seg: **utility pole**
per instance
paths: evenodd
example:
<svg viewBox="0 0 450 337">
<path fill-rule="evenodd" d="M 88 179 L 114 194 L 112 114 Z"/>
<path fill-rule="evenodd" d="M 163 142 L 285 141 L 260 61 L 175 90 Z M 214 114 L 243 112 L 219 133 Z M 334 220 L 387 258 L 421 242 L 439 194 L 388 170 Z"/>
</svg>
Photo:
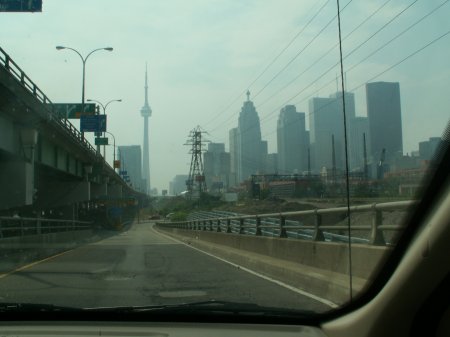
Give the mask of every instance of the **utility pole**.
<svg viewBox="0 0 450 337">
<path fill-rule="evenodd" d="M 192 146 L 189 152 L 191 154 L 191 158 L 190 169 L 188 179 L 186 182 L 187 190 L 189 193 L 189 198 L 200 198 L 201 194 L 207 191 L 207 188 L 205 180 L 203 163 L 202 158 L 202 153 L 205 151 L 201 148 L 209 141 L 202 139 L 202 134 L 206 133 L 205 131 L 201 130 L 200 126 L 198 126 L 190 132 L 188 141 L 184 145 Z"/>
<path fill-rule="evenodd" d="M 312 175 L 311 174 L 311 158 L 310 151 L 310 147 L 308 147 L 308 176 Z"/>
<path fill-rule="evenodd" d="M 367 155 L 366 138 L 366 133 L 363 133 L 363 142 L 364 166 L 364 180 L 367 180 L 368 178 L 368 172 Z"/>
<path fill-rule="evenodd" d="M 335 145 L 334 134 L 332 134 L 332 168 L 333 184 L 336 184 L 336 178 L 337 173 L 336 164 Z"/>
</svg>

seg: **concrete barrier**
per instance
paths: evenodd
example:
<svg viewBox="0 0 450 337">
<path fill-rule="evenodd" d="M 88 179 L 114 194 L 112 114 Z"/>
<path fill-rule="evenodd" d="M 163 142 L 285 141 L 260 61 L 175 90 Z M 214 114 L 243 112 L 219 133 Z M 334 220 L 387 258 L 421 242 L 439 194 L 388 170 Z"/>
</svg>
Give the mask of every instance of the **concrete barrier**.
<svg viewBox="0 0 450 337">
<path fill-rule="evenodd" d="M 331 301 L 337 304 L 345 303 L 349 298 L 349 273 L 348 244 L 328 242 L 307 241 L 296 239 L 288 239 L 252 236 L 203 231 L 188 230 L 156 226 L 157 230 L 175 237 L 193 246 L 263 274 Z M 384 246 L 373 246 L 357 244 L 352 244 L 352 269 L 353 293 L 355 294 L 362 290 L 385 257 L 391 248 Z"/>
</svg>

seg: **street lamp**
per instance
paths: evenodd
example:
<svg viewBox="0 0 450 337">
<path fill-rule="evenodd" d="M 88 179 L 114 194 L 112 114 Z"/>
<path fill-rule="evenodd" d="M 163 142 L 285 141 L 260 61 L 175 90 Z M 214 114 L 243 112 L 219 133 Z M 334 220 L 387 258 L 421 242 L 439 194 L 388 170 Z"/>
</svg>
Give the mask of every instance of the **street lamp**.
<svg viewBox="0 0 450 337">
<path fill-rule="evenodd" d="M 99 101 L 91 99 L 87 99 L 88 102 L 93 102 L 97 103 L 101 106 L 103 110 L 103 114 L 106 115 L 106 109 L 110 103 L 117 102 L 122 102 L 122 99 L 116 99 L 108 101 L 105 105 L 103 104 Z M 105 144 L 104 146 L 103 156 L 105 159 Z M 98 150 L 97 150 L 98 152 L 100 151 Z M 99 148 L 99 145 L 98 146 Z"/>
<path fill-rule="evenodd" d="M 87 102 L 93 102 L 97 103 L 102 107 L 103 113 L 104 114 L 106 113 L 106 109 L 109 104 L 115 102 L 122 102 L 122 99 L 116 99 L 108 101 L 105 105 L 103 104 L 99 101 L 91 99 L 87 99 Z"/>
<path fill-rule="evenodd" d="M 115 172 L 115 167 L 114 167 L 116 159 L 116 153 L 115 136 L 113 134 L 107 131 L 105 132 L 113 137 L 113 167 Z"/>
<path fill-rule="evenodd" d="M 79 52 L 75 49 L 70 47 L 60 46 L 56 46 L 56 50 L 61 50 L 66 49 L 71 50 L 78 54 L 82 61 L 83 70 L 82 77 L 82 113 L 84 113 L 85 95 L 85 70 L 86 62 L 90 55 L 97 51 L 104 50 L 109 51 L 113 51 L 113 47 L 108 47 L 98 48 L 93 50 L 87 54 L 87 56 L 83 58 L 83 57 L 80 52 Z"/>
</svg>

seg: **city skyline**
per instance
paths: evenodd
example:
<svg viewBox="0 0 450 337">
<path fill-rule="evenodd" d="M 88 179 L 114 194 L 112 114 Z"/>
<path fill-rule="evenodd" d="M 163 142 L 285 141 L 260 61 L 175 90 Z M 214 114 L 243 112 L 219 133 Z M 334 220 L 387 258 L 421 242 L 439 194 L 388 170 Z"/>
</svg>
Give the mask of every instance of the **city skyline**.
<svg viewBox="0 0 450 337">
<path fill-rule="evenodd" d="M 328 97 L 331 93 L 340 91 L 337 39 L 336 7 L 329 2 L 319 14 L 320 2 L 308 0 L 299 5 L 298 1 L 230 2 L 225 1 L 211 2 L 202 0 L 192 4 L 181 1 L 155 2 L 150 3 L 137 1 L 134 6 L 124 6 L 119 3 L 100 0 L 90 4 L 91 11 L 84 11 L 75 1 L 46 0 L 42 13 L 26 14 L 11 13 L 2 18 L 1 27 L 2 47 L 54 103 L 72 103 L 81 101 L 81 63 L 76 53 L 62 53 L 55 50 L 55 45 L 65 45 L 78 49 L 83 56 L 95 48 L 112 46 L 115 50 L 110 53 L 96 53 L 90 58 L 86 68 L 86 97 L 104 101 L 117 97 L 122 98 L 122 104 L 108 107 L 108 131 L 114 134 L 117 145 L 140 144 L 143 138 L 142 118 L 137 112 L 142 106 L 142 66 L 147 60 L 152 109 L 159 112 L 152 115 L 149 139 L 152 187 L 165 190 L 174 175 L 188 171 L 190 159 L 183 145 L 187 133 L 198 124 L 208 131 L 213 142 L 228 144 L 229 130 L 234 127 L 247 89 L 251 91 L 260 120 L 261 136 L 268 143 L 268 154 L 276 151 L 276 121 L 280 109 L 286 105 L 295 105 L 298 111 L 308 112 L 308 102 L 311 97 Z M 437 40 L 450 29 L 450 5 L 446 4 L 433 12 L 441 4 L 435 1 L 418 2 L 398 1 L 383 5 L 373 0 L 368 5 L 352 2 L 342 10 L 342 26 L 345 90 L 354 93 L 356 117 L 367 117 L 364 83 L 376 81 L 399 82 L 401 86 L 403 149 L 405 154 L 418 149 L 418 142 L 440 135 L 448 119 L 450 102 L 448 56 L 450 52 L 449 35 Z M 111 17 L 121 18 L 121 25 L 101 15 L 106 7 Z M 113 148 L 106 146 L 107 161 L 112 163 Z M 97 29 L 79 25 L 79 22 L 96 22 Z M 93 137 L 87 134 L 87 139 L 94 144 Z M 135 38 L 127 39 L 131 30 Z M 310 129 L 308 115 L 305 128 Z"/>
<path fill-rule="evenodd" d="M 225 143 L 210 143 L 208 150 L 204 153 L 205 163 L 205 178 L 211 182 L 213 178 L 220 176 L 219 180 L 231 187 L 238 185 L 252 174 L 262 173 L 269 174 L 304 174 L 308 172 L 316 174 L 323 173 L 324 167 L 332 174 L 345 169 L 344 129 L 341 116 L 343 115 L 342 92 L 335 92 L 326 97 L 313 97 L 310 101 L 310 124 L 313 130 L 305 130 L 305 113 L 297 112 L 295 105 L 287 105 L 280 110 L 277 123 L 277 152 L 267 154 L 267 142 L 260 140 L 258 131 L 259 119 L 253 103 L 250 99 L 250 92 L 247 90 L 247 101 L 244 101 L 238 121 L 238 127 L 229 130 L 229 152 L 225 152 Z M 381 151 L 374 152 L 372 142 L 386 150 L 385 165 L 392 165 L 396 170 L 409 165 L 413 167 L 419 163 L 407 159 L 402 162 L 403 152 L 392 150 L 402 145 L 400 86 L 398 82 L 379 82 L 366 83 L 367 107 L 370 117 L 357 116 L 355 109 L 355 94 L 348 92 L 344 92 L 347 121 L 347 138 L 349 170 L 360 173 L 369 178 L 376 177 L 376 167 L 380 160 Z M 417 143 L 416 159 L 429 160 L 439 144 L 439 137 L 430 137 L 431 139 Z M 253 162 L 244 169 L 248 172 L 245 179 L 242 175 L 238 180 L 233 179 L 236 170 L 243 170 L 242 164 L 234 161 L 241 156 L 242 146 L 253 149 Z M 227 155 L 228 175 L 224 170 L 219 174 L 217 153 Z M 258 145 L 265 144 L 265 149 L 259 148 L 260 154 L 266 156 L 266 162 L 258 161 Z M 253 130 L 251 137 L 240 137 L 239 127 L 246 131 Z M 254 123 L 246 124 L 242 121 L 250 121 Z M 308 160 L 312 170 L 308 171 Z M 380 120 L 389 122 L 380 124 Z M 375 137 L 370 135 L 375 132 Z M 208 163 L 210 168 L 206 169 Z M 381 129 L 376 128 L 381 125 Z"/>
</svg>

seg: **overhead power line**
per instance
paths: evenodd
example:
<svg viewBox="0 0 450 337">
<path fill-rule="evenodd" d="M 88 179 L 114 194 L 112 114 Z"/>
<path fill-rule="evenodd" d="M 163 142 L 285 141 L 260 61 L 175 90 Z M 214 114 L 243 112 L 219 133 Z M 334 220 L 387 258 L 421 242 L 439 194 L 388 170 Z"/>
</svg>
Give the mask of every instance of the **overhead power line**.
<svg viewBox="0 0 450 337">
<path fill-rule="evenodd" d="M 331 0 L 326 0 L 322 6 L 319 9 L 312 17 L 302 28 L 288 43 L 269 63 L 257 77 L 243 90 L 239 94 L 236 98 L 232 100 L 232 102 L 223 109 L 210 120 L 203 125 L 207 125 L 214 121 L 225 112 L 231 108 L 242 95 L 258 81 L 267 71 L 292 44 L 295 40 L 301 36 L 306 29 L 313 21 L 323 10 L 330 1 Z"/>
</svg>

